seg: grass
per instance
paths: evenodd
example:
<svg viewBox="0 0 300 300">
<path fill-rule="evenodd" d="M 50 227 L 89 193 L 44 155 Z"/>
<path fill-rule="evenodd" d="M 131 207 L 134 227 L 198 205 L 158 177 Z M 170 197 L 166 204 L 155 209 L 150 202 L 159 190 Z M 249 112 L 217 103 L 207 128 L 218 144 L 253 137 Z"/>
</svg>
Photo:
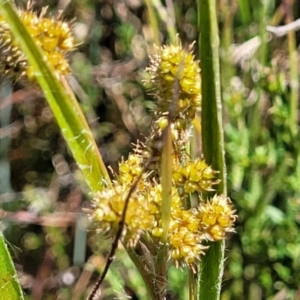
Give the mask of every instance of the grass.
<svg viewBox="0 0 300 300">
<path fill-rule="evenodd" d="M 222 284 L 221 299 L 273 299 L 277 294 L 285 295 L 286 299 L 294 299 L 298 293 L 300 250 L 299 244 L 300 170 L 298 116 L 299 89 L 296 83 L 299 79 L 297 47 L 298 37 L 296 32 L 279 38 L 266 32 L 266 26 L 270 24 L 275 26 L 298 18 L 297 11 L 299 4 L 295 3 L 293 7 L 285 6 L 287 14 L 282 13 L 285 2 L 277 3 L 270 1 L 241 1 L 233 4 L 228 1 L 217 2 L 217 12 L 220 40 L 220 61 L 224 123 L 228 194 L 237 208 L 239 217 L 235 234 L 226 242 L 224 278 Z M 10 166 L 12 174 L 10 195 L 12 200 L 5 200 L 5 190 L 1 191 L 1 210 L 6 238 L 22 250 L 18 257 L 13 254 L 14 259 L 21 267 L 19 273 L 32 284 L 22 286 L 28 296 L 37 292 L 35 283 L 48 278 L 39 277 L 44 270 L 49 270 L 49 274 L 75 274 L 76 280 L 80 278 L 81 271 L 72 273 L 72 260 L 75 219 L 63 224 L 69 212 L 77 213 L 80 207 L 88 205 L 80 200 L 88 197 L 88 190 L 81 175 L 75 170 L 72 158 L 59 138 L 59 132 L 51 117 L 47 119 L 47 106 L 40 100 L 19 101 L 14 93 L 10 101 L 14 108 L 11 124 L 20 119 L 27 122 L 11 136 L 9 157 L 1 156 Z M 93 102 L 82 105 L 89 113 L 93 134 L 96 138 L 106 165 L 111 165 L 115 168 L 120 157 L 129 151 L 130 143 L 140 137 L 130 124 L 146 133 L 150 118 L 149 107 L 153 107 L 152 99 L 144 91 L 140 83 L 143 68 L 147 65 L 147 53 L 153 53 L 153 41 L 159 42 L 159 37 L 172 38 L 177 30 L 185 44 L 197 39 L 197 9 L 192 2 L 178 1 L 173 2 L 177 28 L 171 32 L 161 18 L 167 10 L 160 2 L 147 2 L 148 11 L 145 6 L 135 7 L 129 5 L 123 9 L 128 13 L 125 17 L 117 7 L 97 7 L 104 15 L 100 18 L 94 17 L 94 21 L 101 29 L 101 36 L 92 34 L 85 37 L 84 43 L 79 46 L 79 53 L 74 54 L 74 75 L 83 89 L 81 94 Z M 119 249 L 120 258 L 115 262 L 104 286 L 106 293 L 121 299 L 126 292 L 125 287 L 129 285 L 139 299 L 146 299 L 145 290 L 137 271 L 123 250 Z M 48 205 L 37 209 L 37 217 L 32 220 L 32 204 L 25 196 L 25 191 L 29 188 L 38 195 L 37 187 L 42 187 L 53 193 Z M 171 290 L 181 299 L 187 299 L 188 286 L 181 270 L 171 269 L 169 276 Z M 50 285 L 44 284 L 42 292 L 43 297 L 61 297 L 72 300 L 75 283 L 70 285 L 56 282 L 50 291 Z M 99 247 L 90 232 L 87 239 L 87 257 L 92 257 L 91 248 L 99 260 L 96 270 L 101 270 L 110 244 Z M 76 16 L 84 24 L 95 7 L 84 1 L 68 7 L 65 15 Z M 51 160 L 59 152 L 64 158 L 64 162 L 73 178 L 70 184 L 63 184 L 63 175 L 57 175 L 57 165 L 52 165 Z M 64 259 L 56 254 L 51 259 L 53 269 L 45 259 L 56 243 L 60 244 Z M 62 235 L 53 234 L 50 241 L 51 231 L 47 228 L 54 216 Z M 120 29 L 125 22 L 132 22 L 129 36 Z M 213 79 L 206 76 L 203 80 L 203 93 Z M 91 177 L 98 179 L 91 185 L 96 186 L 102 173 L 98 167 L 97 175 Z M 202 129 L 210 125 L 211 118 L 203 120 Z M 205 131 L 207 140 L 212 141 L 209 130 Z M 143 17 L 145 12 L 149 13 L 149 22 Z M 9 177 L 8 173 L 1 172 L 2 178 Z M 206 63 L 202 58 L 203 75 Z M 79 181 L 81 191 L 75 189 Z M 119 70 L 126 70 L 119 77 Z M 39 195 L 34 199 L 46 199 Z M 115 29 L 106 24 L 115 24 Z M 210 151 L 206 150 L 205 156 L 210 155 Z M 49 2 L 51 10 L 56 8 Z M 203 35 L 202 45 L 207 38 Z M 34 125 L 27 120 L 35 120 Z M 16 222 L 22 226 L 13 226 Z"/>
</svg>

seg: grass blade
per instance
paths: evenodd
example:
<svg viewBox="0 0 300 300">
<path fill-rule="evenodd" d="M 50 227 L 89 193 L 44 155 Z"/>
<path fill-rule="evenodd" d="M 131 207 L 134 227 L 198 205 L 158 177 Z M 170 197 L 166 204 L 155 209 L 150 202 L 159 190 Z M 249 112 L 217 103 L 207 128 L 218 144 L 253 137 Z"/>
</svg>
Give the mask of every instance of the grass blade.
<svg viewBox="0 0 300 300">
<path fill-rule="evenodd" d="M 203 154 L 206 161 L 214 169 L 220 171 L 219 176 L 222 181 L 218 186 L 218 192 L 226 195 L 226 188 L 224 156 L 223 131 L 222 124 L 222 111 L 219 64 L 219 55 L 218 50 L 219 44 L 219 40 L 216 15 L 216 0 L 197 0 L 200 34 L 199 39 L 202 80 L 202 109 L 201 113 Z M 216 242 L 211 244 L 200 265 L 200 271 L 198 285 L 198 300 L 215 300 L 220 298 L 221 280 L 223 273 L 224 247 L 224 242 Z"/>
<path fill-rule="evenodd" d="M 85 179 L 91 190 L 96 191 L 103 187 L 104 181 L 109 184 L 110 180 L 107 172 L 90 129 L 73 93 L 69 89 L 67 83 L 63 84 L 63 77 L 61 81 L 55 76 L 53 71 L 44 59 L 43 55 L 19 18 L 10 1 L 0 1 L 0 5 L 1 13 L 5 18 L 19 46 L 25 54 L 28 60 L 29 64 L 33 67 L 36 78 L 44 94 L 55 117 L 63 135 L 76 161 L 83 174 Z"/>
<path fill-rule="evenodd" d="M 2 232 L 0 232 L 0 293 L 2 299 L 13 300 L 22 300 L 24 299 L 21 288 L 12 260 L 3 236 Z"/>
</svg>

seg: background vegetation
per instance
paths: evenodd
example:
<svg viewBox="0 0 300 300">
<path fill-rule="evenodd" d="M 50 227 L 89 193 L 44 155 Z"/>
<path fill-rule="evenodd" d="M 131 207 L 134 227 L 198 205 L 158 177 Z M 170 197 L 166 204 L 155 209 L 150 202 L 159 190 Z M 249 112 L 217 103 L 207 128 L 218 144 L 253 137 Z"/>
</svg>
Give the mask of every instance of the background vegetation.
<svg viewBox="0 0 300 300">
<path fill-rule="evenodd" d="M 238 210 L 237 234 L 233 235 L 227 243 L 227 258 L 223 286 L 222 299 L 300 299 L 300 189 L 299 122 L 298 104 L 299 98 L 299 35 L 294 32 L 279 37 L 267 31 L 267 25 L 280 26 L 300 17 L 299 2 L 290 0 L 275 1 L 267 0 L 218 0 L 222 86 L 224 108 L 225 138 L 229 194 Z M 103 267 L 110 244 L 110 240 L 100 240 L 91 232 L 86 233 L 87 222 L 85 214 L 90 208 L 88 192 L 67 148 L 43 96 L 37 88 L 25 82 L 7 83 L 2 82 L 1 89 L 0 199 L 2 226 L 28 299 L 79 299 L 93 283 L 99 270 Z M 153 45 L 159 39 L 165 42 L 173 24 L 165 15 L 167 9 L 175 11 L 176 29 L 185 45 L 193 42 L 198 36 L 195 1 L 160 1 L 116 0 L 87 1 L 35 1 L 37 12 L 42 6 L 49 5 L 49 12 L 55 14 L 58 9 L 64 9 L 64 18 L 72 20 L 75 16 L 74 31 L 80 45 L 71 57 L 73 73 L 69 80 L 85 112 L 106 164 L 115 169 L 120 158 L 129 154 L 131 143 L 146 136 L 151 122 L 151 110 L 156 106 L 141 83 L 148 60 L 148 53 L 153 53 Z M 147 299 L 142 282 L 125 252 L 121 248 L 103 287 L 103 299 L 123 299 L 128 295 L 135 299 Z M 185 299 L 184 279 L 185 273 L 171 269 L 169 283 L 173 285 L 174 299 Z M 146 7 L 150 3 L 153 8 L 154 18 Z M 21 6 L 26 1 L 16 1 Z M 157 36 L 155 20 L 159 31 Z"/>
</svg>

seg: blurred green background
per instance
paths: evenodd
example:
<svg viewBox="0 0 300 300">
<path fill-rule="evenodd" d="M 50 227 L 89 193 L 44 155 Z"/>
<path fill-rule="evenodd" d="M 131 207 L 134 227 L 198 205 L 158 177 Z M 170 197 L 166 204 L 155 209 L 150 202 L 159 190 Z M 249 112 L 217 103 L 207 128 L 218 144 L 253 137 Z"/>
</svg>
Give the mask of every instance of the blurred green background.
<svg viewBox="0 0 300 300">
<path fill-rule="evenodd" d="M 234 299 L 300 299 L 300 180 L 299 87 L 299 50 L 300 32 L 290 32 L 280 36 L 267 30 L 267 26 L 281 26 L 300 18 L 300 2 L 293 0 L 217 0 L 220 35 L 220 52 L 228 185 L 228 192 L 239 214 L 235 233 L 228 240 L 226 250 L 227 257 L 221 300 Z M 110 247 L 110 241 L 85 231 L 88 226 L 87 212 L 91 209 L 88 190 L 63 140 L 42 94 L 37 88 L 24 82 L 15 83 L 2 80 L 0 90 L 0 207 L 1 225 L 17 268 L 27 299 L 83 299 L 97 277 Z M 54 15 L 63 8 L 65 20 L 72 20 L 74 33 L 78 42 L 78 48 L 70 57 L 73 73 L 68 79 L 84 111 L 106 164 L 116 170 L 118 160 L 129 153 L 133 143 L 144 138 L 148 132 L 155 103 L 145 91 L 142 80 L 157 38 L 163 43 L 167 41 L 174 11 L 177 31 L 185 46 L 198 38 L 196 1 L 122 0 L 102 0 L 34 1 L 34 8 L 38 13 L 42 6 L 49 5 L 48 13 Z M 120 248 L 103 288 L 102 299 L 148 299 L 141 279 L 124 250 Z M 169 276 L 170 284 L 174 292 L 174 299 L 186 299 L 185 277 L 187 271 L 171 268 Z M 22 7 L 27 1 L 15 1 Z M 149 18 L 149 6 L 154 15 Z"/>
</svg>

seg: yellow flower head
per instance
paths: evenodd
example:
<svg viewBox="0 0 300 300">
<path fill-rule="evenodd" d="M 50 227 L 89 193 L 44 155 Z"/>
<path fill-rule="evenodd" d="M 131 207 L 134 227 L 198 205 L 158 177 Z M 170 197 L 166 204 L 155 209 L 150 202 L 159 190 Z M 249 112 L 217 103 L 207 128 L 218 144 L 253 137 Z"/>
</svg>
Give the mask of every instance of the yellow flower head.
<svg viewBox="0 0 300 300">
<path fill-rule="evenodd" d="M 155 95 L 158 101 L 158 111 L 162 114 L 168 112 L 171 103 L 176 102 L 176 105 L 174 115 L 174 121 L 180 120 L 183 122 L 176 122 L 176 124 L 181 124 L 183 127 L 185 122 L 190 123 L 194 118 L 197 109 L 199 109 L 201 105 L 201 82 L 199 62 L 195 60 L 191 50 L 192 46 L 188 50 L 183 48 L 178 38 L 173 45 L 164 46 L 158 50 L 157 54 L 151 58 L 150 67 L 147 69 L 151 77 L 150 81 L 152 82 Z"/>
<path fill-rule="evenodd" d="M 65 75 L 70 73 L 70 68 L 66 58 L 67 54 L 75 48 L 75 41 L 72 35 L 69 23 L 60 20 L 60 16 L 49 18 L 44 17 L 48 8 L 43 9 L 39 16 L 33 12 L 31 8 L 31 3 L 30 1 L 25 11 L 19 9 L 18 12 L 21 20 L 42 51 L 44 58 L 52 67 L 57 75 Z M 17 80 L 25 76 L 31 79 L 35 78 L 32 69 L 28 64 L 26 57 L 19 48 L 11 31 L 3 16 L 0 15 L 0 46 L 1 50 L 0 69 L 2 76 Z"/>
<path fill-rule="evenodd" d="M 176 266 L 182 265 L 186 265 L 192 267 L 196 262 L 200 260 L 200 256 L 203 255 L 208 247 L 203 245 L 202 243 L 205 238 L 199 230 L 199 222 L 198 217 L 195 210 L 191 209 L 187 210 L 177 207 L 176 209 L 173 208 L 171 212 L 171 220 L 169 230 L 170 258 L 174 261 Z"/>
<path fill-rule="evenodd" d="M 192 232 L 187 231 L 187 230 L 183 228 L 175 233 L 170 237 L 170 245 L 171 247 L 170 256 L 175 263 L 176 266 L 188 266 L 193 269 L 195 264 L 200 260 L 201 255 L 205 255 L 205 251 L 208 247 L 202 244 L 203 239 L 199 235 Z"/>
<path fill-rule="evenodd" d="M 184 192 L 188 194 L 196 191 L 200 192 L 209 191 L 213 191 L 213 185 L 220 183 L 215 177 L 216 172 L 209 166 L 205 162 L 205 161 L 198 158 L 197 160 L 187 162 L 187 164 L 179 167 L 173 172 L 173 179 L 176 185 L 184 187 Z"/>
<path fill-rule="evenodd" d="M 212 241 L 216 241 L 224 239 L 226 237 L 226 233 L 234 232 L 234 223 L 237 217 L 234 210 L 232 205 L 230 199 L 222 195 L 215 195 L 211 200 L 205 203 L 200 203 L 198 213 L 198 218 L 199 216 L 201 230 L 205 233 L 206 238 Z"/>
<path fill-rule="evenodd" d="M 168 233 L 168 238 L 169 258 L 174 262 L 176 266 L 188 266 L 193 269 L 195 264 L 200 260 L 201 255 L 203 255 L 208 247 L 203 245 L 202 243 L 205 239 L 205 237 L 199 229 L 199 221 L 196 209 L 185 210 L 183 207 L 183 202 L 177 191 L 177 189 L 173 187 L 172 189 L 171 216 Z M 161 185 L 157 185 L 149 194 L 152 203 L 156 202 L 157 207 L 156 212 L 156 220 L 157 218 L 156 226 L 149 232 L 155 240 L 160 240 L 163 230 L 161 226 L 160 209 L 162 202 L 162 189 Z"/>
<path fill-rule="evenodd" d="M 106 233 L 110 235 L 114 235 L 118 229 L 124 207 L 125 201 L 129 191 L 130 186 L 116 184 L 113 188 L 108 188 L 93 195 L 95 208 L 91 217 L 94 226 L 98 232 Z M 153 203 L 147 199 L 147 191 L 142 192 L 138 190 L 131 195 L 126 214 L 125 223 L 122 239 L 124 242 L 130 246 L 134 246 L 139 239 L 141 234 L 146 231 L 153 228 L 156 224 L 155 215 L 158 211 L 153 209 Z"/>
<path fill-rule="evenodd" d="M 119 164 L 119 168 L 118 183 L 128 185 L 133 184 L 137 177 L 141 174 L 143 170 L 142 163 L 142 157 L 137 154 L 130 154 L 127 160 L 125 162 L 124 158 Z M 147 174 L 143 174 L 144 179 L 140 180 L 140 184 L 142 184 L 145 179 L 146 175 Z"/>
</svg>

